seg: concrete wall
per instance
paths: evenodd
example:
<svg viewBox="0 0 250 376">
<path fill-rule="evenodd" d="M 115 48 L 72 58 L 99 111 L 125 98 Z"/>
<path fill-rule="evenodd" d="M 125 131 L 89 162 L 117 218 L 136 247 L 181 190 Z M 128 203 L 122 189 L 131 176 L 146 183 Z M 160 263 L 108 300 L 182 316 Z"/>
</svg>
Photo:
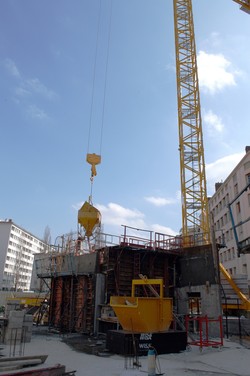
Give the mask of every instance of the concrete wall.
<svg viewBox="0 0 250 376">
<path fill-rule="evenodd" d="M 210 318 L 218 318 L 222 313 L 220 302 L 220 289 L 219 285 L 209 285 L 207 286 L 202 285 L 196 286 L 191 287 L 187 286 L 182 288 L 177 289 L 177 297 L 178 314 L 182 314 L 185 315 L 189 313 L 189 293 L 199 293 L 201 302 L 201 310 L 200 314 L 203 316 L 207 316 Z"/>
<path fill-rule="evenodd" d="M 62 254 L 54 252 L 52 253 L 43 253 L 35 255 L 34 265 L 36 276 L 46 278 L 56 276 L 73 275 L 82 274 L 97 273 L 97 268 L 98 252 L 77 256 L 71 253 L 67 254 Z"/>
<path fill-rule="evenodd" d="M 219 285 L 202 285 L 198 286 L 194 286 L 190 287 L 188 286 L 181 288 L 177 288 L 177 299 L 178 315 L 185 315 L 191 313 L 189 309 L 189 293 L 196 293 L 200 294 L 200 304 L 201 302 L 200 311 L 200 316 L 206 316 L 210 319 L 218 319 L 222 314 L 221 306 L 220 301 L 220 290 Z M 209 325 L 209 335 L 212 337 L 219 337 L 220 333 L 220 327 L 218 323 L 213 323 Z"/>
<path fill-rule="evenodd" d="M 213 255 L 212 247 L 210 246 L 195 247 L 186 250 L 180 260 L 178 260 L 178 270 L 179 280 L 177 281 L 176 296 L 177 313 L 181 315 L 185 315 L 190 313 L 189 300 L 192 296 L 196 296 L 200 300 L 199 315 L 206 316 L 211 319 L 217 319 L 222 313 L 221 304 L 220 285 L 216 282 L 218 278 L 216 271 Z M 219 327 L 217 324 L 210 327 L 210 335 L 216 337 L 219 335 Z"/>
<path fill-rule="evenodd" d="M 178 261 L 178 276 L 177 286 L 180 287 L 191 286 L 206 285 L 208 282 L 210 285 L 216 283 L 216 270 L 214 262 L 212 247 L 210 246 L 203 246 L 190 248 L 186 248 L 184 253 Z"/>
</svg>

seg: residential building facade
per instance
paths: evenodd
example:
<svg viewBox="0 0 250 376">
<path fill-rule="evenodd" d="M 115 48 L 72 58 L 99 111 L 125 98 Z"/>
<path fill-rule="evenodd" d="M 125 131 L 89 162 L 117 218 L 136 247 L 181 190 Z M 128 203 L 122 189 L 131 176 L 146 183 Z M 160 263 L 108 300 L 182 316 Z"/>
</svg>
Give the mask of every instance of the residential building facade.
<svg viewBox="0 0 250 376">
<path fill-rule="evenodd" d="M 48 251 L 48 247 L 44 242 L 29 232 L 14 223 L 10 218 L 6 220 L 0 220 L 0 290 L 25 291 L 29 291 L 31 282 L 34 254 Z"/>
<path fill-rule="evenodd" d="M 209 208 L 215 236 L 217 243 L 221 245 L 219 252 L 219 261 L 223 264 L 226 269 L 232 276 L 245 275 L 248 282 L 248 288 L 250 285 L 250 147 L 247 146 L 245 155 L 223 183 L 216 183 L 215 188 L 216 192 L 209 200 Z"/>
</svg>

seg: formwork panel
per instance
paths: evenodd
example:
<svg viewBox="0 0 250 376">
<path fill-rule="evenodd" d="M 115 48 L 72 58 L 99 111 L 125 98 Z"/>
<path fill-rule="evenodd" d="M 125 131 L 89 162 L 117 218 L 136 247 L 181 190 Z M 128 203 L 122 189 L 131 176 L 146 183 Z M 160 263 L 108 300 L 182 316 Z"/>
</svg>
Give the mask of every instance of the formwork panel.
<svg viewBox="0 0 250 376">
<path fill-rule="evenodd" d="M 88 291 L 89 279 L 92 279 L 88 276 L 67 276 L 54 278 L 52 280 L 51 302 L 53 302 L 50 308 L 50 325 L 64 332 L 84 332 L 90 330 L 93 326 L 93 322 L 92 301 L 89 300 L 88 293 L 91 297 L 94 293 L 94 287 L 91 283 L 91 292 Z"/>
</svg>

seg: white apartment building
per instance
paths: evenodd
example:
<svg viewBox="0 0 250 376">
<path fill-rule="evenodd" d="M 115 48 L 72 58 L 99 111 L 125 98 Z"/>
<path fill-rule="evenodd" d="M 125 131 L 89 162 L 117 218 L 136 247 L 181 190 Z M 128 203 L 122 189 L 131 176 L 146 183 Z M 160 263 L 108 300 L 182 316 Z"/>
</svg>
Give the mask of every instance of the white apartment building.
<svg viewBox="0 0 250 376">
<path fill-rule="evenodd" d="M 209 201 L 209 208 L 214 228 L 216 241 L 223 246 L 219 251 L 219 260 L 232 276 L 241 275 L 246 275 L 248 282 L 248 286 L 250 286 L 250 186 L 246 189 L 250 182 L 250 147 L 246 146 L 246 153 L 242 159 L 226 179 L 223 183 L 216 183 L 215 187 L 216 191 Z"/>
<path fill-rule="evenodd" d="M 34 254 L 46 251 L 48 247 L 44 242 L 16 224 L 10 219 L 6 220 L 0 220 L 0 290 L 29 291 L 31 282 Z"/>
</svg>

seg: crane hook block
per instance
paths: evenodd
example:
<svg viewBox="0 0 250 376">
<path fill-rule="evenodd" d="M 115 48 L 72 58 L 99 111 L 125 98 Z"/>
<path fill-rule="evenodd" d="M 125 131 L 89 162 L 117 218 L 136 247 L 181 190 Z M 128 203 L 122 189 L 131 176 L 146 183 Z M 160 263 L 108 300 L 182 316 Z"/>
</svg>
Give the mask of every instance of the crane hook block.
<svg viewBox="0 0 250 376">
<path fill-rule="evenodd" d="M 101 214 L 97 208 L 96 208 L 88 202 L 86 201 L 79 210 L 78 213 L 78 222 L 85 230 L 85 234 L 88 238 L 92 235 L 94 230 L 96 226 L 100 225 L 101 221 Z"/>
<path fill-rule="evenodd" d="M 93 177 L 97 175 L 96 169 L 96 165 L 100 164 L 101 162 L 101 156 L 96 154 L 95 153 L 91 154 L 88 153 L 86 159 L 86 160 L 90 165 L 91 163 L 91 177 Z"/>
</svg>

